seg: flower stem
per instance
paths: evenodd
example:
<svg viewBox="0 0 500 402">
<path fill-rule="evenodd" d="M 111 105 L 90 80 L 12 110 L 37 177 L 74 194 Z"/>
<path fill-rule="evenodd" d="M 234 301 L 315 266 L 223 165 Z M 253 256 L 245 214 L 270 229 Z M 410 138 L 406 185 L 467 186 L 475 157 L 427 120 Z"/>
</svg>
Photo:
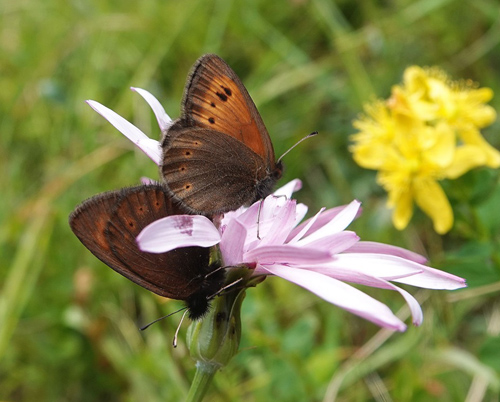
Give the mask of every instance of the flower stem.
<svg viewBox="0 0 500 402">
<path fill-rule="evenodd" d="M 198 402 L 202 401 L 205 395 L 207 390 L 210 385 L 215 374 L 219 367 L 216 365 L 208 363 L 198 361 L 196 365 L 196 371 L 195 376 L 193 380 L 187 397 L 185 402 Z"/>
</svg>

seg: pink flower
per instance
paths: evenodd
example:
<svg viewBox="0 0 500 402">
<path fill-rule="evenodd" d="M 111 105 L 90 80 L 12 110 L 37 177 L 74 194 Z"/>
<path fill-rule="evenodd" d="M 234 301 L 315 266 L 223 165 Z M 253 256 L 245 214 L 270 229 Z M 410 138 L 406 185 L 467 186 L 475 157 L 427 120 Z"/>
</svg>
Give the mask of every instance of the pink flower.
<svg viewBox="0 0 500 402">
<path fill-rule="evenodd" d="M 464 279 L 424 265 L 426 258 L 404 249 L 379 243 L 361 241 L 355 233 L 346 229 L 359 213 L 360 203 L 355 200 L 348 205 L 327 210 L 322 209 L 313 217 L 300 224 L 307 211 L 307 207 L 290 198 L 294 190 L 300 189 L 300 180 L 294 180 L 263 201 L 226 214 L 217 227 L 205 216 L 170 216 L 154 222 L 144 229 L 137 239 L 140 248 L 144 251 L 156 253 L 166 252 L 178 247 L 197 246 L 208 247 L 219 243 L 224 265 L 228 267 L 244 264 L 255 268 L 253 275 L 279 276 L 304 288 L 331 303 L 384 327 L 403 332 L 407 327 L 387 306 L 345 282 L 398 291 L 409 305 L 415 325 L 420 325 L 423 319 L 422 311 L 416 299 L 406 291 L 393 284 L 395 282 L 431 289 L 457 289 L 467 286 Z M 180 221 L 190 225 L 190 230 L 183 230 Z"/>
</svg>

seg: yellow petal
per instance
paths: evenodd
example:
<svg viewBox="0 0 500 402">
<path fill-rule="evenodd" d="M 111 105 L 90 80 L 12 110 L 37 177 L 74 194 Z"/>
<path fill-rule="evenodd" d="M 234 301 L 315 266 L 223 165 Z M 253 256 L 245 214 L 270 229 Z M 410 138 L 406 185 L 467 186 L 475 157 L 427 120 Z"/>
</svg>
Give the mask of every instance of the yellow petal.
<svg viewBox="0 0 500 402">
<path fill-rule="evenodd" d="M 427 178 L 414 181 L 414 194 L 416 204 L 432 219 L 435 231 L 440 234 L 444 234 L 450 230 L 453 224 L 453 213 L 449 202 L 444 192 L 439 184 L 434 180 Z"/>
<path fill-rule="evenodd" d="M 446 82 L 439 78 L 430 77 L 432 78 L 428 78 L 429 94 L 429 98 L 439 103 L 450 103 L 452 94 L 451 90 L 449 86 Z"/>
<path fill-rule="evenodd" d="M 406 89 L 411 92 L 423 92 L 421 93 L 427 92 L 427 87 L 426 80 L 427 76 L 425 72 L 421 67 L 417 66 L 411 66 L 406 68 L 403 74 L 403 80 L 405 88 Z"/>
<path fill-rule="evenodd" d="M 393 199 L 391 203 L 394 208 L 392 218 L 393 223 L 397 230 L 403 230 L 408 224 L 413 214 L 413 201 L 412 196 L 410 191 L 405 191 L 400 193 L 398 199 Z"/>
<path fill-rule="evenodd" d="M 455 101 L 457 105 L 456 125 L 461 126 L 469 123 L 478 128 L 483 128 L 493 123 L 496 119 L 496 112 L 494 108 L 483 103 L 485 96 L 481 94 L 493 92 L 488 88 L 480 88 L 482 89 L 474 90 L 460 91 L 455 94 Z"/>
<path fill-rule="evenodd" d="M 440 123 L 437 127 L 429 129 L 434 141 L 433 145 L 428 150 L 424 150 L 424 155 L 426 160 L 440 167 L 447 167 L 453 161 L 456 148 L 456 138 L 454 130 L 446 123 Z"/>
<path fill-rule="evenodd" d="M 493 147 L 484 139 L 479 131 L 475 128 L 469 125 L 466 129 L 460 130 L 460 136 L 462 140 L 465 144 L 474 145 L 478 146 L 484 153 L 486 157 L 485 165 L 492 168 L 496 168 L 500 167 L 500 152 Z"/>
<path fill-rule="evenodd" d="M 383 167 L 386 160 L 386 155 L 388 150 L 386 145 L 383 144 L 372 142 L 368 144 L 356 145 L 351 147 L 351 151 L 353 154 L 353 158 L 358 165 L 365 168 L 377 170 Z"/>
<path fill-rule="evenodd" d="M 473 145 L 462 145 L 457 148 L 453 162 L 443 170 L 443 177 L 451 179 L 455 179 L 469 171 L 477 167 L 484 166 L 488 160 L 485 153 L 480 147 Z"/>
<path fill-rule="evenodd" d="M 493 98 L 493 94 L 494 94 L 492 89 L 485 87 L 482 88 L 469 90 L 468 93 L 468 98 L 469 98 L 471 102 L 478 103 L 484 103 L 488 102 Z"/>
<path fill-rule="evenodd" d="M 394 115 L 400 115 L 423 121 L 431 121 L 436 118 L 438 110 L 438 105 L 428 101 L 426 94 L 423 90 L 415 92 L 410 91 L 398 86 L 393 86 L 390 97 L 387 102 L 387 106 L 390 108 Z"/>
</svg>

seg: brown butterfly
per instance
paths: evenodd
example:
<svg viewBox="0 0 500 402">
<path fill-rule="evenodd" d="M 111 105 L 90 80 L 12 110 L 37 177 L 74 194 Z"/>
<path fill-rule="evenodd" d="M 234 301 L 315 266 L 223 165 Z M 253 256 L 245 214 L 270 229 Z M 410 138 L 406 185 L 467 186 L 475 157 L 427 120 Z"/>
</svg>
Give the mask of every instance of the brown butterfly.
<svg viewBox="0 0 500 402">
<path fill-rule="evenodd" d="M 161 296 L 186 301 L 190 318 L 195 319 L 201 318 L 208 310 L 211 297 L 222 288 L 225 276 L 224 271 L 209 263 L 210 255 L 210 248 L 194 247 L 182 248 L 159 254 L 140 251 L 136 243 L 136 237 L 146 226 L 156 220 L 171 215 L 185 214 L 184 210 L 177 206 L 163 186 L 157 185 L 145 185 L 99 194 L 83 202 L 70 214 L 69 223 L 73 231 L 83 244 L 99 259 L 114 270 L 142 287 Z"/>
<path fill-rule="evenodd" d="M 160 169 L 160 173 L 171 192 L 173 198 L 193 213 L 211 216 L 233 210 L 243 205 L 248 205 L 270 194 L 275 183 L 281 178 L 283 168 L 280 161 L 276 162 L 271 139 L 255 105 L 241 81 L 232 69 L 219 56 L 209 54 L 201 57 L 195 64 L 188 78 L 182 105 L 182 114 L 167 131 L 162 139 L 163 159 Z"/>
</svg>

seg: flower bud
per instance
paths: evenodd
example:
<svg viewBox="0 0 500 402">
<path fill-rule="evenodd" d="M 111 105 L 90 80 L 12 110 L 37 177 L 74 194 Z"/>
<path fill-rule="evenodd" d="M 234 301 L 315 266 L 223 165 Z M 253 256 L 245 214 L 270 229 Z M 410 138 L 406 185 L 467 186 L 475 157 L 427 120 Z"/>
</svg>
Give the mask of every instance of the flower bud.
<svg viewBox="0 0 500 402">
<path fill-rule="evenodd" d="M 241 316 L 240 318 L 241 305 L 245 295 L 245 290 L 230 292 L 214 299 L 210 310 L 206 316 L 200 320 L 192 322 L 187 333 L 187 344 L 191 355 L 196 362 L 199 368 L 205 366 L 206 371 L 215 371 L 225 366 L 238 351 L 241 335 Z"/>
</svg>

